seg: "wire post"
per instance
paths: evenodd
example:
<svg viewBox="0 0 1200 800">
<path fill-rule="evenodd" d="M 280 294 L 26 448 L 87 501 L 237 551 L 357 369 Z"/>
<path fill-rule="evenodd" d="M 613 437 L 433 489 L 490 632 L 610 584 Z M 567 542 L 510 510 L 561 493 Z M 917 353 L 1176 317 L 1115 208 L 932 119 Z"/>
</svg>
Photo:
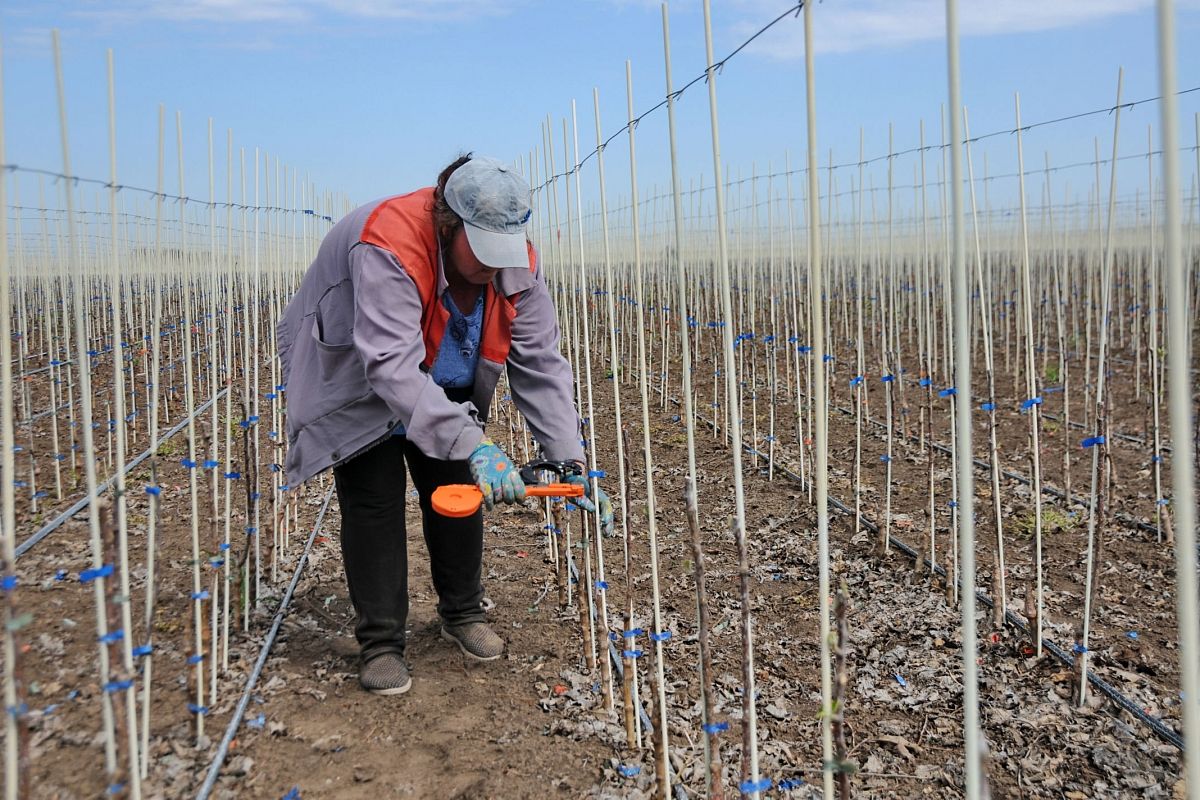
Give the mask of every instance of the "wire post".
<svg viewBox="0 0 1200 800">
<path fill-rule="evenodd" d="M 825 356 L 826 351 L 823 300 L 824 289 L 821 244 L 819 186 L 818 181 L 815 76 L 812 28 L 812 2 L 804 2 L 804 39 L 806 90 L 808 206 L 810 254 L 809 283 L 811 338 L 813 350 L 811 360 L 816 372 L 813 390 L 816 408 L 813 427 L 815 452 L 814 474 L 816 493 L 819 587 L 820 680 L 822 701 L 821 730 L 823 761 L 822 773 L 824 797 L 834 797 L 834 770 L 841 772 L 846 766 L 834 762 L 832 719 L 834 714 L 831 661 L 831 633 L 828 489 L 828 413 Z"/>
<path fill-rule="evenodd" d="M 1179 184 L 1178 127 L 1173 0 L 1159 0 L 1157 7 L 1159 65 L 1164 192 L 1165 196 L 1165 239 L 1164 262 L 1169 300 L 1167 357 L 1168 361 L 1169 407 L 1173 452 L 1173 473 L 1176 531 L 1175 549 L 1177 585 L 1176 597 L 1180 642 L 1179 651 L 1187 785 L 1186 800 L 1200 799 L 1200 631 L 1197 624 L 1197 610 L 1200 600 L 1197 589 L 1195 478 L 1193 471 L 1193 429 L 1189 364 L 1189 333 L 1190 317 L 1186 312 L 1188 289 L 1182 250 L 1181 207 Z"/>
<path fill-rule="evenodd" d="M 960 113 L 962 106 L 960 79 L 957 0 L 946 0 L 946 19 L 950 125 L 953 233 L 953 321 L 955 352 L 955 384 L 959 389 L 955 396 L 957 435 L 956 446 L 964 455 L 958 459 L 958 529 L 960 570 L 962 575 L 961 610 L 963 645 L 963 665 L 964 753 L 967 799 L 978 800 L 981 796 L 981 734 L 979 726 L 978 687 L 976 653 L 977 648 L 975 587 L 976 577 L 973 504 L 974 484 L 972 453 L 971 349 L 969 299 L 970 274 L 967 268 L 962 189 L 962 143 Z"/>
</svg>

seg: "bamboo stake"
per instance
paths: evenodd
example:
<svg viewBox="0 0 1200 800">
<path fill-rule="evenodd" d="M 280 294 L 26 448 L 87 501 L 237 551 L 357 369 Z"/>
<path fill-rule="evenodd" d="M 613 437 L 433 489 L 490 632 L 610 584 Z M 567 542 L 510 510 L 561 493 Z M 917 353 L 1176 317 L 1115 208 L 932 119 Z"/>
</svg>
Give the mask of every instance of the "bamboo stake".
<svg viewBox="0 0 1200 800">
<path fill-rule="evenodd" d="M 718 270 L 722 314 L 727 323 L 722 330 L 723 367 L 725 375 L 725 401 L 731 445 L 732 467 L 735 498 L 735 515 L 732 521 L 732 530 L 739 555 L 740 588 L 743 631 L 743 786 L 748 785 L 750 798 L 758 800 L 761 789 L 758 752 L 752 617 L 751 610 L 749 557 L 745 534 L 745 507 L 741 448 L 742 436 L 735 357 L 732 332 L 733 312 L 723 187 L 720 182 L 721 162 L 716 90 L 716 67 L 713 54 L 710 0 L 703 1 L 708 89 L 714 175 L 719 177 L 714 184 L 718 246 Z"/>
<path fill-rule="evenodd" d="M 0 533 L 0 586 L 5 598 L 2 630 L 4 727 L 4 800 L 13 800 L 28 792 L 27 769 L 21 769 L 21 752 L 27 740 L 21 729 L 21 712 L 18 703 L 18 684 L 20 647 L 17 605 L 15 598 L 17 583 L 15 564 L 16 535 L 14 482 L 10 479 L 15 470 L 12 355 L 12 343 L 9 336 L 0 337 L 0 467 Z M 11 329 L 11 278 L 8 254 L 8 220 L 7 180 L 0 175 L 0 332 Z M 2 44 L 0 44 L 0 164 L 5 160 Z"/>
<path fill-rule="evenodd" d="M 1123 70 L 1119 68 L 1114 118 L 1113 150 L 1105 244 L 1103 250 L 1100 281 L 1102 294 L 1100 309 L 1100 335 L 1095 397 L 1094 434 L 1083 442 L 1092 452 L 1092 470 L 1088 525 L 1084 606 L 1079 641 L 1075 647 L 1079 672 L 1078 703 L 1081 707 L 1086 702 L 1088 682 L 1087 678 L 1092 602 L 1098 580 L 1096 561 L 1102 552 L 1103 528 L 1101 522 L 1105 513 L 1103 498 L 1100 492 L 1101 468 L 1107 465 L 1106 422 L 1106 404 L 1108 325 L 1109 312 L 1111 305 L 1111 280 L 1112 276 L 1114 220 L 1116 196 L 1116 179 Z M 1102 534 L 1097 542 L 1097 530 Z"/>
<path fill-rule="evenodd" d="M 126 437 L 123 347 L 124 329 L 121 307 L 121 283 L 117 199 L 117 184 L 115 90 L 113 51 L 109 48 L 107 55 L 110 179 L 109 194 L 109 212 L 111 227 L 110 278 L 113 295 L 111 304 L 112 314 L 113 399 L 116 424 L 116 459 L 112 481 L 112 509 L 116 556 L 119 572 L 119 594 L 114 623 L 120 623 L 122 634 L 120 645 L 124 674 L 130 678 L 135 674 L 132 645 L 132 616 L 126 492 L 124 479 L 126 462 Z M 141 800 L 141 786 L 137 711 L 135 690 L 131 688 L 124 692 L 127 775 L 131 798 Z"/>
<path fill-rule="evenodd" d="M 631 210 L 635 302 L 636 306 L 637 344 L 642 418 L 643 452 L 644 456 L 647 527 L 651 574 L 653 619 L 654 631 L 650 638 L 654 641 L 656 676 L 656 707 L 658 714 L 656 753 L 657 796 L 662 800 L 666 800 L 670 793 L 669 772 L 669 751 L 665 691 L 665 671 L 663 643 L 670 633 L 663 630 L 658 567 L 657 525 L 653 470 L 653 456 L 651 442 L 644 313 L 645 304 L 643 267 L 638 216 L 638 196 L 631 63 L 626 61 L 627 106 L 629 123 L 627 132 L 630 150 Z"/>
<path fill-rule="evenodd" d="M 955 398 L 957 409 L 955 450 L 963 454 L 958 460 L 958 536 L 960 551 L 959 559 L 963 588 L 961 596 L 964 731 L 966 794 L 967 800 L 979 800 L 984 792 L 981 770 L 982 737 L 980 729 L 976 650 L 975 594 L 974 481 L 972 458 L 971 367 L 969 300 L 970 273 L 966 261 L 962 187 L 962 141 L 958 112 L 962 108 L 959 69 L 958 11 L 957 0 L 946 0 L 946 18 L 950 124 L 953 233 L 954 325 L 955 385 L 961 387 Z"/>
<path fill-rule="evenodd" d="M 1172 433 L 1175 512 L 1177 527 L 1175 550 L 1177 583 L 1176 602 L 1180 641 L 1179 651 L 1187 782 L 1187 800 L 1200 799 L 1200 627 L 1197 620 L 1200 595 L 1197 588 L 1195 478 L 1193 470 L 1193 428 L 1190 365 L 1190 316 L 1186 312 L 1188 289 L 1182 249 L 1178 146 L 1178 124 L 1174 12 L 1172 0 L 1159 0 L 1157 8 L 1157 30 L 1163 163 L 1162 167 L 1165 205 L 1165 234 L 1164 269 L 1170 306 L 1168 310 L 1168 353 L 1169 415 Z M 1200 141 L 1200 115 L 1196 116 L 1197 137 Z M 1197 150 L 1197 164 L 1200 169 L 1200 149 Z"/>
<path fill-rule="evenodd" d="M 91 422 L 93 397 L 89 364 L 85 297 L 90 295 L 85 287 L 83 270 L 78 267 L 77 237 L 74 210 L 74 191 L 70 182 L 71 170 L 65 96 L 65 80 L 62 68 L 59 34 L 56 28 L 52 33 L 52 47 L 55 66 L 64 175 L 68 176 L 64 190 L 67 213 L 67 255 L 65 259 L 67 279 L 62 282 L 65 294 L 69 283 L 71 290 L 69 298 L 73 321 L 81 406 L 80 415 L 85 483 L 89 495 L 95 495 L 97 483 L 94 442 Z M 112 570 L 103 561 L 99 510 L 96 503 L 89 503 L 88 518 L 93 592 L 97 626 L 98 658 L 97 662 L 99 683 L 101 687 L 101 729 L 104 742 L 105 769 L 110 778 L 115 778 L 118 769 L 112 701 L 112 693 L 120 689 L 110 683 L 110 669 L 107 639 L 109 632 L 105 613 L 106 595 L 106 575 Z"/>
<path fill-rule="evenodd" d="M 1025 326 L 1026 398 L 1022 405 L 1029 415 L 1029 435 L 1034 511 L 1036 603 L 1036 617 L 1032 622 L 1036 654 L 1040 658 L 1042 654 L 1042 633 L 1044 617 L 1041 462 L 1040 457 L 1040 407 L 1043 401 L 1038 388 L 1039 382 L 1034 352 L 1033 308 L 1035 301 L 1031 283 L 1028 228 L 1026 214 L 1025 177 L 1023 150 L 1023 138 L 1020 111 L 1020 98 L 1018 92 L 1015 96 L 1020 210 L 1022 294 Z"/>
<path fill-rule="evenodd" d="M 676 146 L 675 101 L 672 79 L 668 3 L 663 2 L 661 6 L 670 157 L 671 161 L 674 234 L 674 250 L 679 327 L 681 340 L 681 389 L 687 445 L 687 476 L 685 480 L 685 502 L 692 539 L 693 573 L 696 587 L 700 686 L 703 713 L 702 724 L 706 769 L 706 796 L 712 800 L 722 800 L 724 796 L 720 750 L 711 683 L 713 675 L 709 639 L 709 613 L 705 577 L 704 554 L 700 536 L 698 501 L 696 490 L 695 413 L 693 398 L 691 348 L 689 339 L 687 286 L 683 255 L 683 216 Z"/>
<path fill-rule="evenodd" d="M 832 681 L 831 624 L 828 475 L 828 414 L 826 364 L 826 335 L 824 315 L 824 266 L 822 262 L 819 191 L 817 179 L 817 140 L 814 53 L 812 31 L 813 3 L 805 2 L 804 9 L 805 63 L 808 155 L 807 160 L 810 258 L 809 294 L 812 312 L 813 363 L 816 373 L 814 398 L 816 407 L 814 434 L 819 586 L 818 590 L 822 709 L 821 721 L 824 795 L 832 798 L 835 772 L 841 775 L 841 768 L 834 761 L 832 719 L 835 712 Z"/>
</svg>

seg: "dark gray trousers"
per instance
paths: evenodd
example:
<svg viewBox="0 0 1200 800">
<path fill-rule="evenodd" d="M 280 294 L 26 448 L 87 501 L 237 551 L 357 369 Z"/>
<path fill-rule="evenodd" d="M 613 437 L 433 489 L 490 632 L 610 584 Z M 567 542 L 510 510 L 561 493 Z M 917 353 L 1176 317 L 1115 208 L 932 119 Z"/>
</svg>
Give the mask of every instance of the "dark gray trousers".
<svg viewBox="0 0 1200 800">
<path fill-rule="evenodd" d="M 405 506 L 408 472 L 418 493 L 425 541 L 430 555 L 433 583 L 439 598 L 437 611 L 445 625 L 485 620 L 481 579 L 483 535 L 482 510 L 467 518 L 447 518 L 431 508 L 431 494 L 440 484 L 474 484 L 467 461 L 445 461 L 429 458 L 403 436 L 394 436 L 334 469 L 335 482 L 342 518 L 342 550 L 350 597 L 358 615 L 355 631 L 364 661 L 386 652 L 404 654 L 406 621 L 409 608 Z"/>
</svg>

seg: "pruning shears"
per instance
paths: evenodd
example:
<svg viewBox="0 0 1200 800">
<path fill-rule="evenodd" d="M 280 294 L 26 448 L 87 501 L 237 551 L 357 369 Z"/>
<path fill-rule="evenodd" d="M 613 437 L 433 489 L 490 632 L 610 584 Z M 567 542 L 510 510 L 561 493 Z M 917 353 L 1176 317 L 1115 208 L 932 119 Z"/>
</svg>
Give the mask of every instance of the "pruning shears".
<svg viewBox="0 0 1200 800">
<path fill-rule="evenodd" d="M 535 459 L 520 468 L 520 475 L 526 486 L 526 496 L 559 498 L 564 497 L 581 497 L 585 495 L 585 487 L 581 484 L 560 482 L 564 479 L 582 474 L 582 467 L 574 461 L 555 461 L 544 459 Z M 478 487 L 473 484 L 449 484 L 438 487 L 433 493 L 431 500 L 433 510 L 444 516 L 458 518 L 470 516 L 476 512 L 482 503 L 484 497 Z M 547 484 L 540 483 L 537 472 L 554 472 L 560 480 Z"/>
</svg>

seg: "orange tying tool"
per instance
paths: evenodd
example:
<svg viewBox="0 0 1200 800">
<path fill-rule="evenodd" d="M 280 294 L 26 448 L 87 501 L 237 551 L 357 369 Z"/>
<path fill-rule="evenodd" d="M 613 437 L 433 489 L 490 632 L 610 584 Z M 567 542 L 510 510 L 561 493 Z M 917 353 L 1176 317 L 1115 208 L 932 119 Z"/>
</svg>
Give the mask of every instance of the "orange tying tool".
<svg viewBox="0 0 1200 800">
<path fill-rule="evenodd" d="M 436 488 L 431 499 L 433 509 L 441 515 L 455 518 L 471 516 L 479 508 L 483 501 L 483 495 L 477 486 L 469 484 L 449 484 Z M 526 485 L 526 496 L 541 497 L 582 497 L 585 493 L 584 486 L 577 484 L 554 483 L 545 485 Z"/>
</svg>

